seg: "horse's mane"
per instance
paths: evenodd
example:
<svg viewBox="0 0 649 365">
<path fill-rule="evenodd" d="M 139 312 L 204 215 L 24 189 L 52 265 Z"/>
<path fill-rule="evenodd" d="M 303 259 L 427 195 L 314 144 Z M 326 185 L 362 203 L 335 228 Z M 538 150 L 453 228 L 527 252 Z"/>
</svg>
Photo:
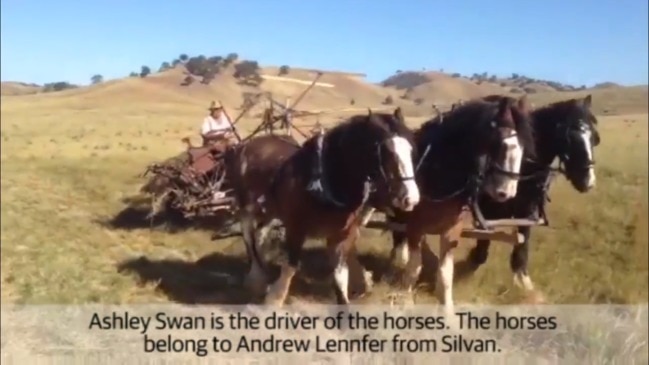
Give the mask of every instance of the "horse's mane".
<svg viewBox="0 0 649 365">
<path fill-rule="evenodd" d="M 355 127 L 365 123 L 371 123 L 372 121 L 376 121 L 375 125 L 390 133 L 410 138 L 412 137 L 412 132 L 405 124 L 402 118 L 398 117 L 391 113 L 377 112 L 370 112 L 368 114 L 356 115 L 353 116 L 331 128 L 327 133 L 333 135 L 346 132 L 353 129 Z M 397 111 L 400 115 L 400 110 Z"/>
<path fill-rule="evenodd" d="M 415 133 L 416 139 L 426 145 L 433 134 L 436 134 L 435 140 L 447 148 L 454 149 L 454 147 L 459 147 L 474 139 L 480 137 L 476 135 L 481 131 L 482 125 L 491 121 L 497 110 L 497 105 L 479 100 L 472 100 L 424 123 L 420 127 Z M 470 145 L 461 147 L 462 148 L 470 148 L 476 145 L 474 143 Z M 419 143 L 418 149 L 425 147 Z"/>
<path fill-rule="evenodd" d="M 551 123 L 555 124 L 559 122 L 577 123 L 579 120 L 577 113 L 584 113 L 589 117 L 584 120 L 591 128 L 595 129 L 597 124 L 597 120 L 592 113 L 583 106 L 577 98 L 552 103 L 537 109 L 532 113 L 534 120 L 535 128 L 542 128 Z"/>
<path fill-rule="evenodd" d="M 474 99 L 456 107 L 451 110 L 424 123 L 415 133 L 418 151 L 424 153 L 429 148 L 424 161 L 420 161 L 423 170 L 428 171 L 423 177 L 429 194 L 437 196 L 445 196 L 458 189 L 462 188 L 478 167 L 477 160 L 482 151 L 478 150 L 484 145 L 484 139 L 488 137 L 483 134 L 486 130 L 485 125 L 492 122 L 498 113 L 499 104 L 506 96 L 491 96 L 486 99 Z M 509 98 L 511 116 L 515 125 L 520 140 L 526 153 L 535 154 L 535 143 L 533 131 L 529 115 L 516 106 L 516 100 Z M 419 154 L 419 159 L 425 156 Z"/>
</svg>

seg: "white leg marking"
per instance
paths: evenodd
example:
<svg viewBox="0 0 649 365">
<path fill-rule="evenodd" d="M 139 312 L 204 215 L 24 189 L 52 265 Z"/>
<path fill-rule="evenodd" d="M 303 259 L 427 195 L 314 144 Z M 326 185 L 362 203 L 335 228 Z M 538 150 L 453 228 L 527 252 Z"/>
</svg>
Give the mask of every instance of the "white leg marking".
<svg viewBox="0 0 649 365">
<path fill-rule="evenodd" d="M 404 244 L 404 245 L 408 251 L 409 257 L 406 265 L 405 272 L 405 277 L 408 291 L 411 291 L 415 285 L 418 279 L 421 272 L 422 266 L 422 261 L 421 248 L 419 247 L 413 250 L 410 250 L 410 246 Z"/>
<path fill-rule="evenodd" d="M 592 133 L 589 129 L 585 129 L 580 135 L 583 141 L 589 161 L 593 161 L 593 154 L 591 140 Z M 587 188 L 591 188 L 595 187 L 596 183 L 596 178 L 594 168 L 591 166 L 588 173 Z"/>
<path fill-rule="evenodd" d="M 261 250 L 264 244 L 266 239 L 269 232 L 272 227 L 272 222 L 269 222 L 269 223 L 259 228 L 256 232 L 257 236 L 255 241 L 257 245 L 258 250 Z"/>
<path fill-rule="evenodd" d="M 518 286 L 529 292 L 534 290 L 534 286 L 532 281 L 528 274 L 518 272 L 514 274 L 514 283 Z"/>
<path fill-rule="evenodd" d="M 521 166 L 523 158 L 523 149 L 519 141 L 517 136 L 511 136 L 504 139 L 503 142 L 506 147 L 506 154 L 503 168 L 505 171 L 517 174 L 520 173 Z M 506 199 L 510 199 L 516 196 L 518 180 L 514 178 L 505 177 L 503 180 L 503 186 L 497 189 L 504 193 Z"/>
<path fill-rule="evenodd" d="M 412 158 L 412 146 L 405 138 L 399 136 L 391 138 L 388 142 L 388 147 L 396 155 L 400 177 L 404 178 L 413 177 L 414 175 L 414 168 Z M 395 203 L 395 205 L 406 211 L 411 211 L 420 199 L 420 193 L 417 184 L 412 178 L 403 182 L 403 184 L 406 194 L 403 200 Z"/>
<path fill-rule="evenodd" d="M 452 311 L 454 306 L 453 299 L 453 287 L 454 265 L 453 253 L 454 249 L 448 241 L 444 237 L 440 237 L 440 260 L 438 278 L 437 283 L 438 287 L 441 292 L 441 299 L 447 310 Z"/>
<path fill-rule="evenodd" d="M 402 243 L 402 244 L 396 247 L 394 247 L 393 252 L 394 262 L 393 264 L 398 267 L 404 267 L 410 260 L 409 249 L 407 244 L 406 243 Z"/>
<path fill-rule="evenodd" d="M 375 211 L 375 209 L 368 205 L 366 205 L 361 213 L 361 224 L 362 226 L 366 226 L 369 221 L 372 217 L 372 216 Z"/>
<path fill-rule="evenodd" d="M 349 270 L 347 264 L 343 258 L 343 257 L 339 256 L 337 265 L 334 271 L 334 277 L 336 284 L 341 292 L 344 299 L 346 303 L 349 303 L 348 291 L 349 279 Z"/>
</svg>

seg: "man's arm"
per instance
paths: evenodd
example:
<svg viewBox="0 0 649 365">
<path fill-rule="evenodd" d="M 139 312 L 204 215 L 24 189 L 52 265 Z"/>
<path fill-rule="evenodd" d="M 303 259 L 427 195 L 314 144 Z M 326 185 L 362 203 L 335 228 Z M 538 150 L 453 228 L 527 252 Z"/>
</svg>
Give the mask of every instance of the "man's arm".
<svg viewBox="0 0 649 365">
<path fill-rule="evenodd" d="M 208 135 L 211 131 L 210 120 L 207 116 L 206 118 L 204 118 L 201 128 L 201 135 Z"/>
</svg>

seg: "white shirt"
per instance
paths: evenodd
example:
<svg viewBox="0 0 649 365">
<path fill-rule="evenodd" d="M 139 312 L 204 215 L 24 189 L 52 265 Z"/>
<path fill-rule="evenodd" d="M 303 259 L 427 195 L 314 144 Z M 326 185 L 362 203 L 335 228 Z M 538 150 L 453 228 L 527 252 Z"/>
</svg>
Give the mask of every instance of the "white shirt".
<svg viewBox="0 0 649 365">
<path fill-rule="evenodd" d="M 208 116 L 204 118 L 201 129 L 201 134 L 206 135 L 210 132 L 218 132 L 223 133 L 231 130 L 231 125 L 227 117 L 223 114 L 217 119 L 213 118 L 212 116 Z"/>
</svg>

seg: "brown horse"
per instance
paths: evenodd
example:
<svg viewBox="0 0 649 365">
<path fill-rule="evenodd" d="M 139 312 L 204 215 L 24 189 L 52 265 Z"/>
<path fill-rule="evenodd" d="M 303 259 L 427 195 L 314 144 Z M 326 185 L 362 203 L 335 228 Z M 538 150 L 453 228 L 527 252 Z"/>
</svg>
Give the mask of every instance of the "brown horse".
<svg viewBox="0 0 649 365">
<path fill-rule="evenodd" d="M 595 187 L 595 171 L 594 148 L 600 144 L 600 137 L 597 127 L 598 121 L 591 109 L 592 97 L 589 95 L 583 99 L 573 99 L 556 102 L 535 110 L 531 114 L 535 135 L 536 158 L 525 158 L 522 167 L 523 179 L 520 183 L 516 197 L 504 203 L 495 202 L 487 196 L 481 196 L 479 202 L 481 210 L 486 218 L 492 219 L 511 218 L 539 218 L 549 225 L 545 210 L 548 194 L 554 174 L 557 170 L 563 174 L 577 191 L 585 193 Z M 514 276 L 514 284 L 522 288 L 536 302 L 543 300 L 541 292 L 536 291 L 528 272 L 529 243 L 532 226 L 518 227 L 518 231 L 523 237 L 523 242 L 513 248 L 510 258 L 510 266 Z M 490 240 L 477 240 L 477 244 L 470 252 L 468 259 L 473 270 L 487 261 Z M 555 159 L 559 160 L 560 170 L 550 167 Z"/>
<path fill-rule="evenodd" d="M 276 219 L 284 225 L 286 238 L 285 248 L 288 252 L 288 262 L 283 264 L 280 276 L 270 288 L 266 296 L 266 303 L 283 305 L 293 277 L 297 270 L 303 245 L 307 238 L 325 238 L 330 252 L 335 290 L 339 304 L 349 304 L 347 257 L 359 235 L 360 222 L 358 216 L 372 188 L 389 200 L 391 205 L 405 211 L 411 210 L 419 201 L 419 191 L 414 179 L 412 136 L 405 124 L 401 112 L 398 108 L 393 114 L 371 112 L 367 115 L 358 115 L 322 134 L 310 139 L 281 164 L 270 168 L 276 173 L 263 176 L 264 182 L 258 185 L 269 187 L 264 190 L 249 191 L 250 196 L 262 196 L 257 201 L 259 205 L 250 204 L 243 212 L 242 230 L 251 230 L 243 235 L 251 253 L 251 274 L 256 274 L 255 281 L 264 282 L 261 258 L 255 252 L 271 222 Z M 242 159 L 240 163 L 252 170 L 252 162 Z"/>
<path fill-rule="evenodd" d="M 294 138 L 284 135 L 264 135 L 252 139 L 229 150 L 225 155 L 226 175 L 234 191 L 236 202 L 236 219 L 240 222 L 241 230 L 246 247 L 248 257 L 251 261 L 250 270 L 245 280 L 245 284 L 254 292 L 259 293 L 265 289 L 263 260 L 258 249 L 270 228 L 270 223 L 260 228 L 255 216 L 259 198 L 268 190 L 273 177 L 277 172 L 278 168 L 290 157 L 300 149 L 300 145 Z"/>
<path fill-rule="evenodd" d="M 454 250 L 457 246 L 464 227 L 464 221 L 469 213 L 467 208 L 475 206 L 475 198 L 481 190 L 497 201 L 502 202 L 513 198 L 516 194 L 523 152 L 534 155 L 534 143 L 526 97 L 519 99 L 505 98 L 497 100 L 473 100 L 454 107 L 452 111 L 423 124 L 414 134 L 418 151 L 417 180 L 422 196 L 420 203 L 410 213 L 397 210 L 387 216 L 387 220 L 393 223 L 402 223 L 405 227 L 405 232 L 393 231 L 393 242 L 408 241 L 407 251 L 397 251 L 393 249 L 392 257 L 405 263 L 404 283 L 409 293 L 418 278 L 422 266 L 421 245 L 425 243 L 425 234 L 440 234 L 439 270 L 436 288 L 441 301 L 449 309 L 453 309 L 452 286 L 454 264 L 453 257 Z M 380 204 L 375 204 L 376 209 L 384 210 Z"/>
</svg>

